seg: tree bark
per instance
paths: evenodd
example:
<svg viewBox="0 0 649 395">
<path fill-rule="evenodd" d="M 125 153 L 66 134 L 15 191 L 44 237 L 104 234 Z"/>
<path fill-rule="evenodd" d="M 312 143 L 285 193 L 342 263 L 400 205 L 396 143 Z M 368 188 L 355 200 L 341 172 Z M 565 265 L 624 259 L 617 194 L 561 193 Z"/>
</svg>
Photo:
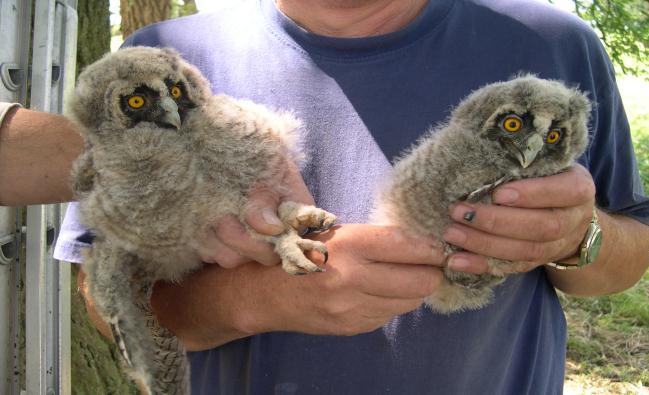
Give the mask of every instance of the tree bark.
<svg viewBox="0 0 649 395">
<path fill-rule="evenodd" d="M 121 30 L 123 38 L 126 38 L 138 29 L 144 26 L 165 20 L 169 18 L 171 9 L 171 0 L 120 0 Z"/>
<path fill-rule="evenodd" d="M 81 71 L 84 67 L 93 62 L 106 53 L 110 51 L 110 46 L 111 36 L 109 14 L 109 0 L 78 0 L 77 10 L 78 12 L 78 37 L 77 60 L 77 73 Z"/>
</svg>

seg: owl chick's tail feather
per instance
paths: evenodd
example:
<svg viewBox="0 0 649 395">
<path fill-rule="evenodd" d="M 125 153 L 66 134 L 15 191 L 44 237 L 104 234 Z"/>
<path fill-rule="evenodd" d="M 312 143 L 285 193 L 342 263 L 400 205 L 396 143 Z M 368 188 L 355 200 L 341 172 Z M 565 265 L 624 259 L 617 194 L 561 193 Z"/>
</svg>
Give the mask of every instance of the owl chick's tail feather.
<svg viewBox="0 0 649 395">
<path fill-rule="evenodd" d="M 132 268 L 143 267 L 137 264 L 138 257 L 112 246 L 103 239 L 96 240 L 84 265 L 84 269 L 87 273 L 88 291 L 97 308 L 109 324 L 118 347 L 124 360 L 125 370 L 151 395 L 186 395 L 190 394 L 189 366 L 184 347 L 174 335 L 165 328 L 161 327 L 150 306 L 150 298 L 153 282 L 139 273 L 134 272 Z"/>
</svg>

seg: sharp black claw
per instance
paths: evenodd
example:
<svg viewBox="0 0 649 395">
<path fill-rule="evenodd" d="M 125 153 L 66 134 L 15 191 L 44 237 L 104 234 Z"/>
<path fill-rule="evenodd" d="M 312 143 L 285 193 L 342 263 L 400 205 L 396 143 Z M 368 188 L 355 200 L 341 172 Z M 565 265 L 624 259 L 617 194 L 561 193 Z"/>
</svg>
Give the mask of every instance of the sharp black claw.
<svg viewBox="0 0 649 395">
<path fill-rule="evenodd" d="M 325 232 L 331 228 L 334 224 L 335 223 L 328 224 L 325 226 L 324 221 L 317 227 L 308 227 L 302 236 L 306 234 L 315 233 L 321 233 Z"/>
<path fill-rule="evenodd" d="M 328 251 L 325 251 L 323 252 L 324 260 L 323 264 L 326 264 L 328 260 L 328 255 L 329 257 Z"/>
</svg>

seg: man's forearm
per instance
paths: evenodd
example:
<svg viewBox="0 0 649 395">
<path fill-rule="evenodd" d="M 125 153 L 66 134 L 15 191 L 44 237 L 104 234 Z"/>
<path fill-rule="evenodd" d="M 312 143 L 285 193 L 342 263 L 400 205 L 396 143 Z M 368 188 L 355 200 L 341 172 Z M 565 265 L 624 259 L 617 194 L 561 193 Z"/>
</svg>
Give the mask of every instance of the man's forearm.
<svg viewBox="0 0 649 395">
<path fill-rule="evenodd" d="M 590 266 L 576 270 L 560 270 L 549 268 L 547 270 L 548 276 L 555 287 L 569 294 L 584 296 L 591 296 L 608 294 L 622 291 L 634 285 L 642 276 L 649 266 L 649 227 L 633 219 L 619 215 L 613 215 L 598 211 L 599 220 L 603 233 L 603 242 L 598 259 Z"/>
<path fill-rule="evenodd" d="M 0 189 L 0 205 L 11 206 L 68 201 L 73 197 L 70 189 L 69 176 L 72 162 L 82 150 L 83 141 L 74 124 L 62 116 L 19 108 L 14 108 L 5 118 L 0 128 Z"/>
<path fill-rule="evenodd" d="M 221 268 L 217 265 L 209 265 L 185 278 L 181 284 L 157 283 L 152 298 L 152 305 L 161 324 L 176 334 L 188 349 L 196 351 L 212 348 L 252 334 L 243 330 L 243 316 L 247 314 L 255 314 L 248 311 L 255 306 L 254 295 L 261 295 L 262 289 L 251 289 L 253 284 L 258 283 L 258 277 L 265 271 L 278 269 L 278 267 L 271 268 L 252 263 L 228 270 Z"/>
</svg>

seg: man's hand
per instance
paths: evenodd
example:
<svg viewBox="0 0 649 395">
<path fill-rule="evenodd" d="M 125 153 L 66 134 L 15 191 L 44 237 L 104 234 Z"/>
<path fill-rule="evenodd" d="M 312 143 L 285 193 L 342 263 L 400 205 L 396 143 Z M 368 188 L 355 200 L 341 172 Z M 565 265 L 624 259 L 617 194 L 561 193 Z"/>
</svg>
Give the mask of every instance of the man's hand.
<svg viewBox="0 0 649 395">
<path fill-rule="evenodd" d="M 152 304 L 162 323 L 178 335 L 189 348 L 194 350 L 210 348 L 240 337 L 270 331 L 291 331 L 315 334 L 351 335 L 376 329 L 395 316 L 417 308 L 425 297 L 433 293 L 442 279 L 440 267 L 445 262 L 442 244 L 431 238 L 413 238 L 392 227 L 352 224 L 335 227 L 314 237 L 326 244 L 329 251 L 329 260 L 324 273 L 314 273 L 304 276 L 290 276 L 278 266 L 268 267 L 252 263 L 229 270 L 210 265 L 184 279 L 181 284 L 157 284 L 153 297 Z"/>
<path fill-rule="evenodd" d="M 504 185 L 493 191 L 493 205 L 460 203 L 450 208 L 451 217 L 457 222 L 445 231 L 444 240 L 468 251 L 452 254 L 449 265 L 455 269 L 461 270 L 467 265 L 487 271 L 486 256 L 499 258 L 522 263 L 512 266 L 512 271 L 527 271 L 546 263 L 575 255 L 591 220 L 594 203 L 595 190 L 592 178 L 586 169 L 579 165 L 573 165 L 567 172 L 545 177 L 515 181 Z"/>
<path fill-rule="evenodd" d="M 254 239 L 250 236 L 239 219 L 233 216 L 226 216 L 213 226 L 213 232 L 200 241 L 199 253 L 202 260 L 208 263 L 217 263 L 220 267 L 232 268 L 247 262 L 254 261 L 267 265 L 275 265 L 280 261 L 278 256 L 274 253 L 273 246 L 269 243 Z M 286 170 L 280 183 L 284 186 L 282 194 L 266 188 L 260 187 L 254 188 L 250 193 L 248 202 L 244 209 L 243 215 L 245 222 L 257 232 L 267 235 L 275 235 L 281 233 L 285 227 L 277 216 L 277 208 L 282 201 L 292 201 L 313 206 L 314 202 L 296 166 L 290 163 Z"/>
</svg>

